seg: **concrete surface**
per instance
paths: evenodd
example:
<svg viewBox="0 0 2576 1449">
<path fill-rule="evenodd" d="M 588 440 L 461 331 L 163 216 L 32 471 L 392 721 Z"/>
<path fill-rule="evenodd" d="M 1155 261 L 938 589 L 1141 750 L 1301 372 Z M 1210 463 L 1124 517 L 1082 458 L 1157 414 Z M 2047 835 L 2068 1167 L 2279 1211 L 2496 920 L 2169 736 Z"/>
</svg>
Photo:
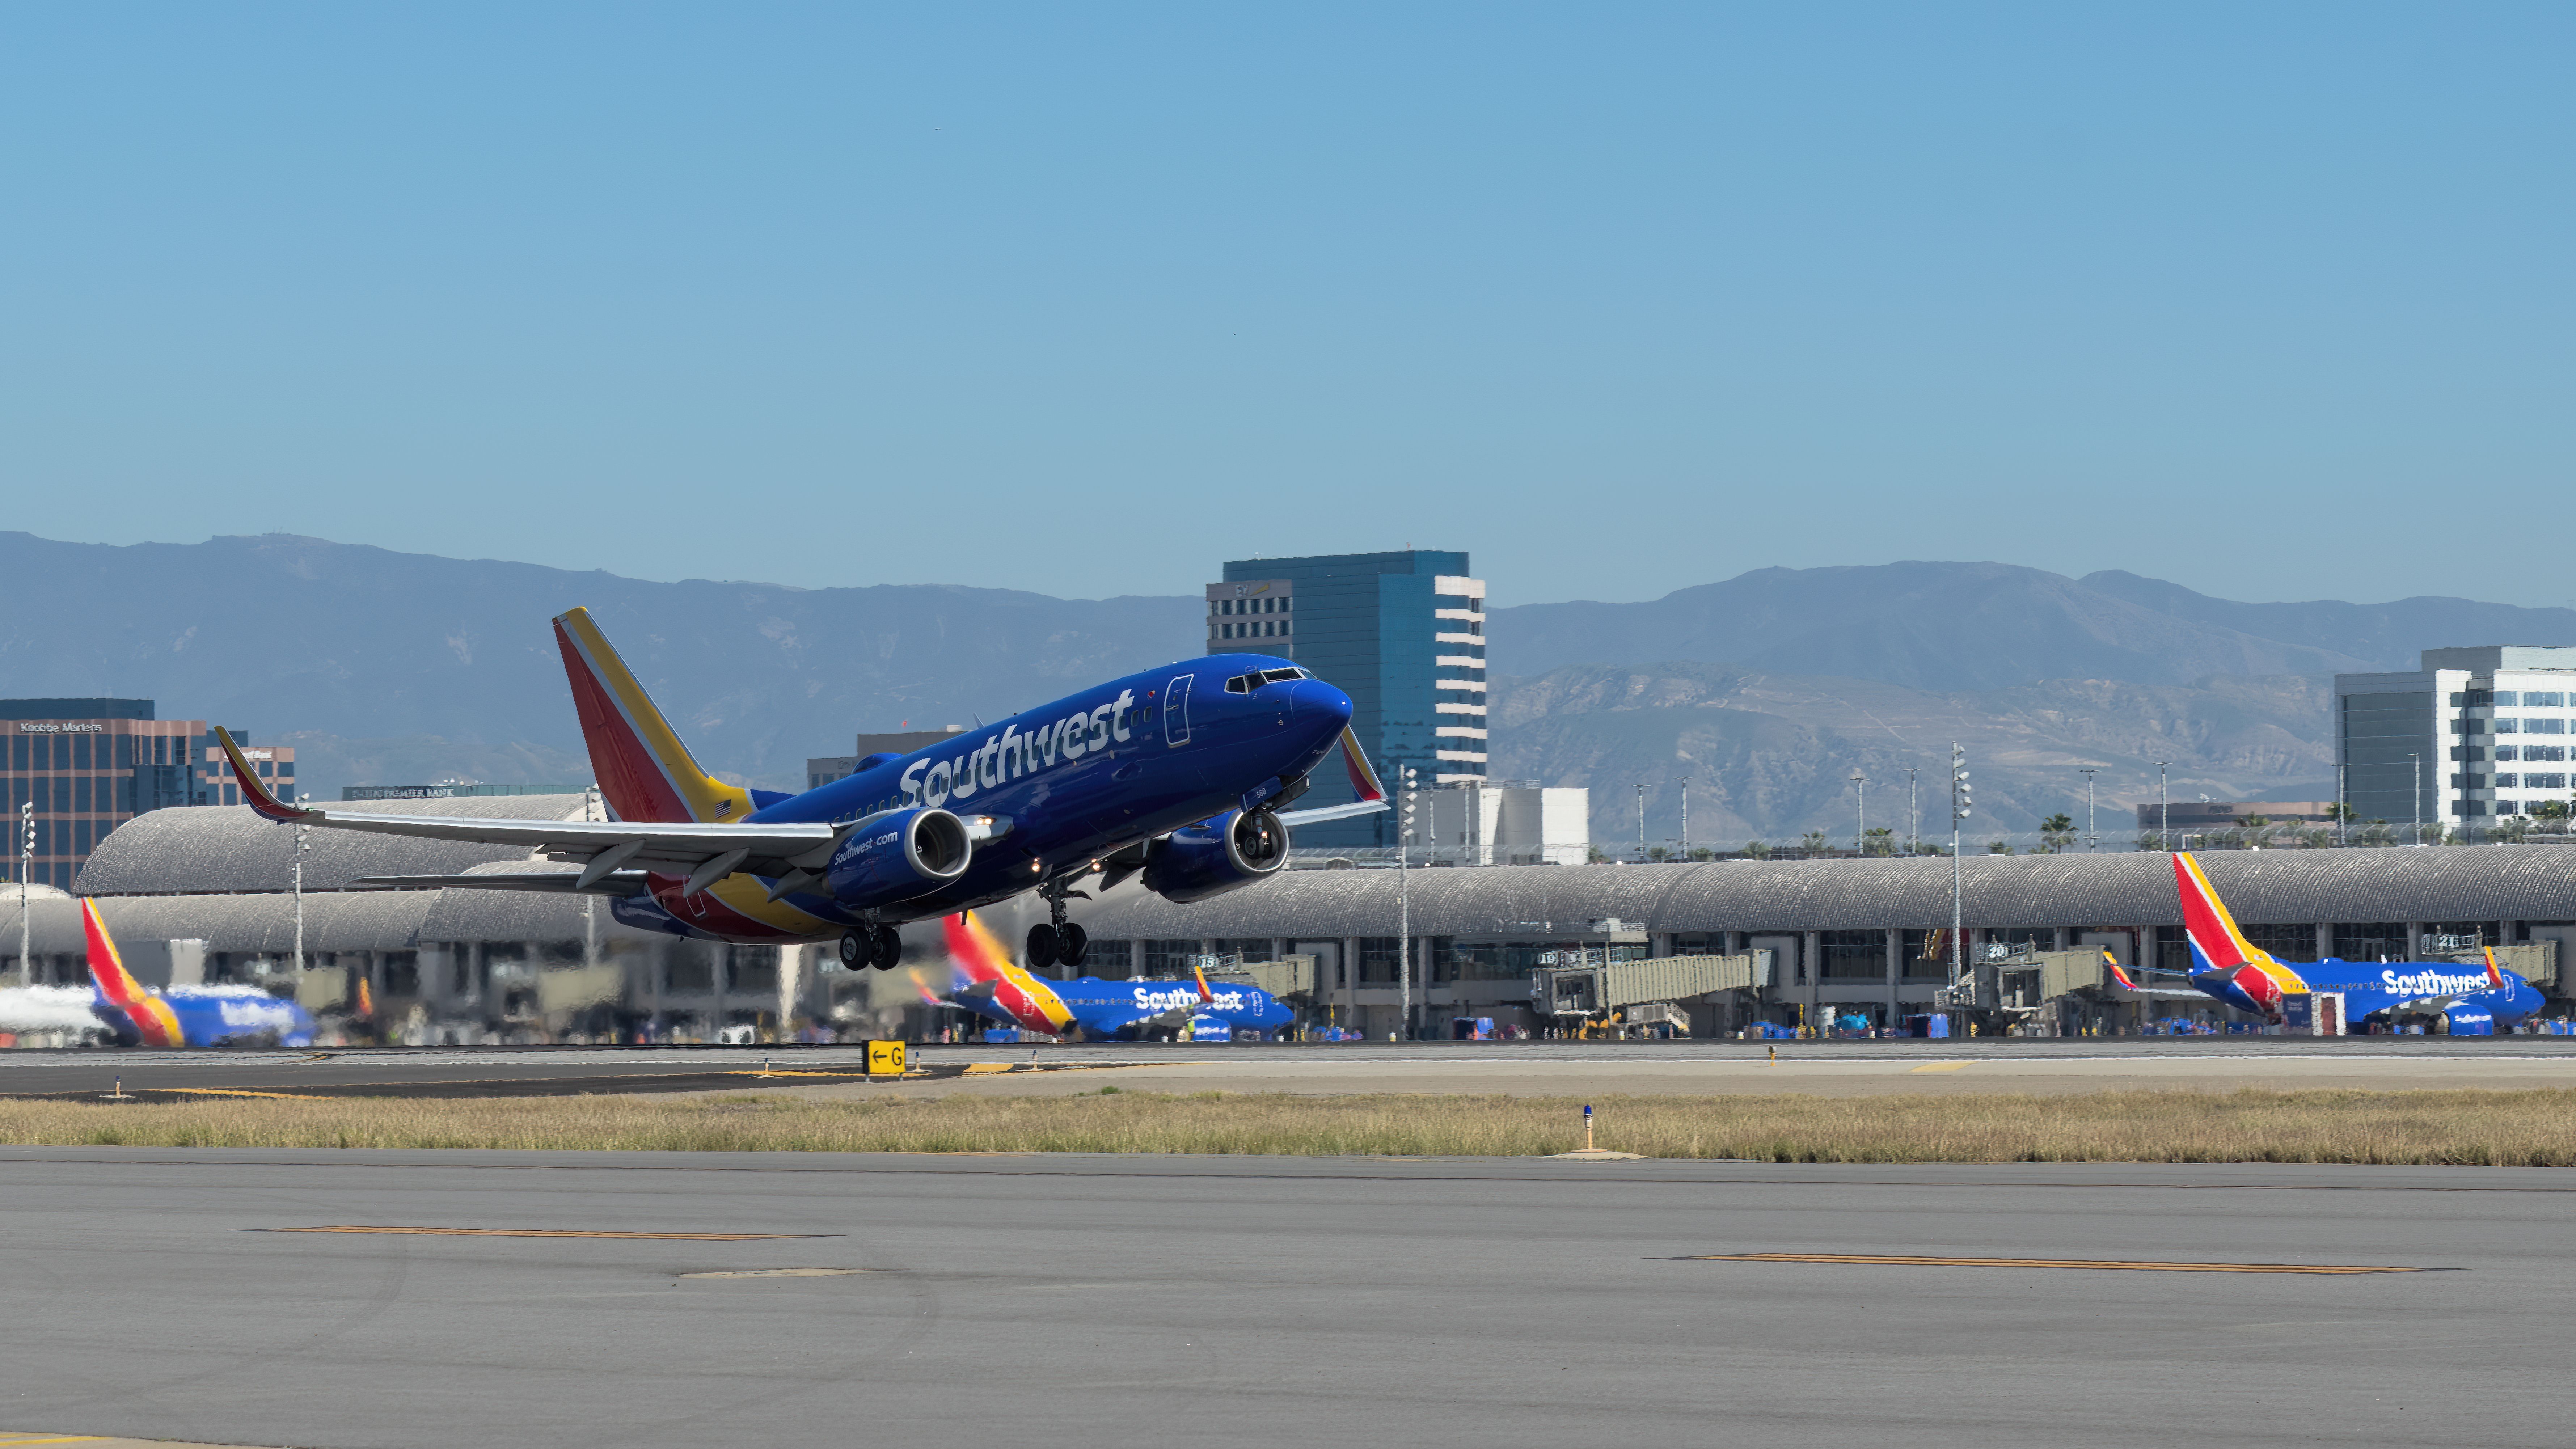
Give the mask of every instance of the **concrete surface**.
<svg viewBox="0 0 2576 1449">
<path fill-rule="evenodd" d="M 16 1431 L 313 1446 L 1091 1444 L 1933 1446 L 2255 1444 L 2560 1446 L 2576 1416 L 2565 1305 L 2576 1292 L 2576 1174 L 2525 1170 L 2027 1165 L 1910 1168 L 1666 1162 L 18 1149 L 0 1149 L 1 1263 L 12 1309 L 0 1322 L 0 1421 Z M 1724 1253 L 1827 1253 L 2395 1266 L 2448 1271 L 2347 1276 L 1696 1261 Z M 288 1233 L 329 1225 L 795 1235 L 748 1240 Z M 829 1276 L 689 1277 L 790 1268 L 863 1270 Z"/>
<path fill-rule="evenodd" d="M 1078 1092 L 1113 1082 L 1128 1089 L 1323 1093 L 1401 1091 L 1542 1094 L 1774 1092 L 2081 1091 L 2131 1087 L 2519 1088 L 2576 1086 L 2576 1037 L 2467 1038 L 1986 1040 L 1782 1043 L 1776 1065 L 1763 1044 L 1734 1042 L 1341 1044 L 1327 1046 L 1106 1044 L 913 1048 L 913 1060 L 938 1075 L 898 1086 L 850 1081 L 864 1061 L 860 1047 L 409 1049 L 278 1052 L 0 1051 L 0 1095 L 105 1093 L 120 1079 L 128 1092 L 198 1089 L 448 1096 L 819 1087 L 817 1095 Z M 959 1080 L 953 1075 L 968 1065 L 1019 1070 Z M 783 1075 L 757 1077 L 765 1060 Z"/>
</svg>

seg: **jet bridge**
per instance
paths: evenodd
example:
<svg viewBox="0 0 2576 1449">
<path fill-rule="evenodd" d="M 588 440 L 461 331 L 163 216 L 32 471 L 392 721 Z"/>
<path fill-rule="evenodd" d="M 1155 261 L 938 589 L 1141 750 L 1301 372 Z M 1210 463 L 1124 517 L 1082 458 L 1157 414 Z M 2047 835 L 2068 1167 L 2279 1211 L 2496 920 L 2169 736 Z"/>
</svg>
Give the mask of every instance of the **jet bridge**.
<svg viewBox="0 0 2576 1449">
<path fill-rule="evenodd" d="M 1775 953 L 1766 949 L 1738 955 L 1695 955 L 1539 968 L 1530 973 L 1532 1009 L 1541 1015 L 1588 1018 L 1621 1008 L 1655 1002 L 1677 1002 L 1706 996 L 1714 992 L 1769 985 Z"/>
</svg>

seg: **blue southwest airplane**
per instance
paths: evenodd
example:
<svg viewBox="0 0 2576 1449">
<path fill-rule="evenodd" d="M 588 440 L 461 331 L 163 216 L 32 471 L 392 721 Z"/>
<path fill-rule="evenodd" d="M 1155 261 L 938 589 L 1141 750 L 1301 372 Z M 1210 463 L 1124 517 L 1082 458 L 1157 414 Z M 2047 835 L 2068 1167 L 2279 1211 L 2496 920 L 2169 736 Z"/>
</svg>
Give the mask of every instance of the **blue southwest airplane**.
<svg viewBox="0 0 2576 1449">
<path fill-rule="evenodd" d="M 1072 1040 L 1174 1036 L 1182 1024 L 1208 1017 L 1222 1022 L 1232 1031 L 1274 1031 L 1289 1024 L 1294 1014 L 1261 989 L 1234 983 L 1212 988 L 1199 971 L 1194 982 L 1129 980 L 1103 981 L 1089 976 L 1070 982 L 1046 981 L 1019 967 L 978 918 L 962 912 L 944 922 L 951 974 L 945 995 L 920 982 L 922 998 L 933 1004 L 962 1008 L 1002 1024 Z"/>
<path fill-rule="evenodd" d="M 2285 964 L 2248 941 L 2191 853 L 2175 853 L 2173 865 L 2193 967 L 2187 972 L 2145 970 L 2144 975 L 2182 976 L 2192 987 L 2223 1003 L 2282 1023 L 2286 997 L 2303 994 L 2341 993 L 2347 1023 L 2375 1022 L 2395 1026 L 2414 1018 L 2451 1034 L 2492 1034 L 2497 1023 L 2512 1024 L 2542 1007 L 2543 995 L 2523 978 L 2499 967 L 2488 949 L 2482 972 L 2446 962 L 2350 962 L 2331 957 L 2314 963 Z M 2106 951 L 2110 971 L 2125 989 L 2143 990 Z"/>
<path fill-rule="evenodd" d="M 1138 875 L 1149 891 L 1189 902 L 1255 883 L 1285 868 L 1293 824 L 1388 809 L 1385 793 L 1349 727 L 1350 697 L 1284 659 L 1251 654 L 1210 655 L 1122 677 L 918 752 L 864 756 L 851 776 L 795 795 L 736 787 L 705 773 L 583 608 L 552 621 L 597 780 L 613 819 L 602 822 L 411 816 L 287 806 L 263 788 L 227 732 L 217 731 L 247 805 L 277 823 L 528 847 L 579 872 L 366 878 L 364 884 L 600 893 L 612 897 L 614 917 L 630 925 L 704 939 L 753 944 L 835 940 L 843 964 L 892 969 L 902 951 L 895 927 L 1038 892 L 1050 909 L 1025 942 L 1028 965 L 1079 964 L 1088 943 L 1065 903 Z M 1286 810 L 1338 745 L 1357 799 L 1317 810 Z"/>
<path fill-rule="evenodd" d="M 300 1006 L 249 986 L 175 986 L 156 992 L 146 988 L 128 971 L 94 900 L 81 900 L 87 942 L 87 962 L 95 990 L 90 1010 L 123 1044 L 163 1048 L 243 1046 L 310 1046 L 316 1024 Z"/>
</svg>

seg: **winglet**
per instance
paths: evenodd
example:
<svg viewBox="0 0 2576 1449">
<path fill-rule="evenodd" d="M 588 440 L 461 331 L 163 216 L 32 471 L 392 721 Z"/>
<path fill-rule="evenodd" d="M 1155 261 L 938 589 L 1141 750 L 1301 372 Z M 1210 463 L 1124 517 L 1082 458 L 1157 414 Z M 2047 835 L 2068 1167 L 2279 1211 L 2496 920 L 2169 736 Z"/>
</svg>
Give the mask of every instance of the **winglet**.
<svg viewBox="0 0 2576 1449">
<path fill-rule="evenodd" d="M 1200 1002 L 1204 1004 L 1213 1004 L 1213 995 L 1205 979 L 1203 967 L 1194 961 L 1193 968 L 1197 984 Z"/>
<path fill-rule="evenodd" d="M 297 823 L 321 818 L 321 812 L 294 808 L 281 804 L 260 781 L 256 770 L 243 755 L 239 747 L 224 727 L 215 725 L 214 730 L 220 747 L 228 759 L 245 803 L 263 818 L 282 823 Z"/>
<path fill-rule="evenodd" d="M 1387 793 L 1379 777 L 1369 762 L 1354 730 L 1347 725 L 1340 736 L 1347 773 L 1357 800 L 1368 802 L 1384 801 Z"/>
<path fill-rule="evenodd" d="M 2105 947 L 2102 952 L 2106 968 L 2110 974 L 2123 989 L 2134 991 L 2141 989 L 2128 974 L 2109 949 Z"/>
<path fill-rule="evenodd" d="M 2487 976 L 2491 989 L 2503 990 L 2507 985 L 2496 960 L 2493 948 L 2483 947 Z"/>
</svg>

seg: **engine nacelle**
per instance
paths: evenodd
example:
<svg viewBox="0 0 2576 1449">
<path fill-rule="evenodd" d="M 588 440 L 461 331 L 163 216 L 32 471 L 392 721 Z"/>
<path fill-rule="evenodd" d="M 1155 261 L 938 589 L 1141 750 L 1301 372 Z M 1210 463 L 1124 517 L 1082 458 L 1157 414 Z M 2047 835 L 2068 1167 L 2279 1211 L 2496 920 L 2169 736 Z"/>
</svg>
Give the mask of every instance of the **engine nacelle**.
<svg viewBox="0 0 2576 1449">
<path fill-rule="evenodd" d="M 862 823 L 837 846 L 825 871 L 827 888 L 839 903 L 863 909 L 915 899 L 936 890 L 961 876 L 971 862 L 972 845 L 965 822 L 952 812 L 933 806 L 889 812 Z"/>
<path fill-rule="evenodd" d="M 1283 821 L 1266 808 L 1250 811 L 1232 810 L 1203 823 L 1178 830 L 1149 844 L 1142 880 L 1146 888 L 1176 903 L 1196 902 L 1258 881 L 1285 869 L 1289 856 L 1290 835 Z"/>
</svg>

